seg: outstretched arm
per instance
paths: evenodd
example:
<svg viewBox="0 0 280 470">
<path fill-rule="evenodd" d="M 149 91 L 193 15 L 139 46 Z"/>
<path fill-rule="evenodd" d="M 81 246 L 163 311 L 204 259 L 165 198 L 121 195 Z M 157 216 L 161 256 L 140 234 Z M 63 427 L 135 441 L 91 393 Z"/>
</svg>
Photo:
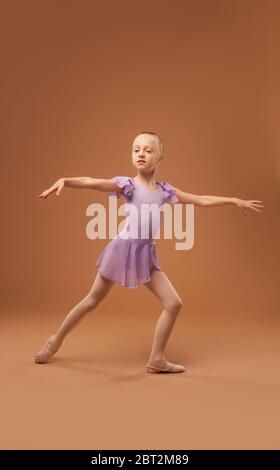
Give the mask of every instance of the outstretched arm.
<svg viewBox="0 0 280 470">
<path fill-rule="evenodd" d="M 234 204 L 243 211 L 244 216 L 246 215 L 245 212 L 246 209 L 251 209 L 258 212 L 261 212 L 260 208 L 264 207 L 263 201 L 255 200 L 245 200 L 235 197 L 216 196 L 206 195 L 198 195 L 187 193 L 175 188 L 176 194 L 179 200 L 179 202 L 192 204 L 205 207 L 221 205 L 230 204 Z"/>
<path fill-rule="evenodd" d="M 64 187 L 82 188 L 86 188 L 93 189 L 100 191 L 105 191 L 109 192 L 114 191 L 122 191 L 116 184 L 113 178 L 111 179 L 103 179 L 88 177 L 73 177 L 69 178 L 67 177 L 65 178 L 61 178 L 55 182 L 52 186 L 37 196 L 40 198 L 46 198 L 50 194 L 56 191 L 56 195 L 59 195 Z"/>
</svg>

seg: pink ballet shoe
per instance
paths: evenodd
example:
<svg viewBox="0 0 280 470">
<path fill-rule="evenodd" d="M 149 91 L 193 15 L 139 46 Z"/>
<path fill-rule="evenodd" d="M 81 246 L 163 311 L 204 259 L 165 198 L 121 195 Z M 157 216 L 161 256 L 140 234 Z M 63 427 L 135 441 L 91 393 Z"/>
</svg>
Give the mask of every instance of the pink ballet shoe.
<svg viewBox="0 0 280 470">
<path fill-rule="evenodd" d="M 48 339 L 48 340 L 42 349 L 36 354 L 34 359 L 36 363 L 46 363 L 51 356 L 57 352 L 61 344 L 55 346 L 55 334 Z"/>
<path fill-rule="evenodd" d="M 169 372 L 173 373 L 184 372 L 185 370 L 184 366 L 177 364 L 172 363 L 165 360 L 161 360 L 163 361 L 158 362 L 156 366 L 154 365 L 146 364 L 146 369 L 148 373 Z"/>
</svg>

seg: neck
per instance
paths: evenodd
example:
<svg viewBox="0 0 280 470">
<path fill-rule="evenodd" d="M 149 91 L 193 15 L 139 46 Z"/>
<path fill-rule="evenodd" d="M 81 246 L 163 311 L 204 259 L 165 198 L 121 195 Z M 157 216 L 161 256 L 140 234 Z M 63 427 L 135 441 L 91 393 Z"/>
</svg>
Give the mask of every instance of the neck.
<svg viewBox="0 0 280 470">
<path fill-rule="evenodd" d="M 143 173 L 140 171 L 138 171 L 136 176 L 135 178 L 136 180 L 141 182 L 141 181 L 147 184 L 153 185 L 151 184 L 156 183 L 156 177 L 155 179 L 156 173 L 155 171 L 154 171 L 148 174 L 144 173 Z"/>
</svg>

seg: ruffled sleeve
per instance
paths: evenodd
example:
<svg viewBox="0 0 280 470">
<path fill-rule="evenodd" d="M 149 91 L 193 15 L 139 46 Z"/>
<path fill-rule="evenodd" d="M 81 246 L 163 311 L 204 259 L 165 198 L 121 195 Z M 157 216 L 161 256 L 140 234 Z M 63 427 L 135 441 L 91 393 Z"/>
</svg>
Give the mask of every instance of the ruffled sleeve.
<svg viewBox="0 0 280 470">
<path fill-rule="evenodd" d="M 122 196 L 122 195 L 126 198 L 130 199 L 132 197 L 135 184 L 134 179 L 126 176 L 116 176 L 112 178 L 114 180 L 118 187 L 122 188 L 122 192 L 113 191 L 109 192 L 109 196 L 117 196 L 118 198 Z"/>
<path fill-rule="evenodd" d="M 164 200 L 169 203 L 174 203 L 179 202 L 179 198 L 177 197 L 175 188 L 169 183 L 164 181 L 160 181 L 162 182 L 159 182 L 163 190 L 164 194 Z"/>
</svg>

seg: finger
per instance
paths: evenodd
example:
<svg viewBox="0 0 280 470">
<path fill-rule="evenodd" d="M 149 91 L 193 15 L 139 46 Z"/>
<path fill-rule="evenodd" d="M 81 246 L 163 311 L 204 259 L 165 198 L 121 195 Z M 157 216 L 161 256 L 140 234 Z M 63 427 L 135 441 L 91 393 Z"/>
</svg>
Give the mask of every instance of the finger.
<svg viewBox="0 0 280 470">
<path fill-rule="evenodd" d="M 251 206 L 252 210 L 259 212 L 260 212 L 262 211 L 252 206 L 252 208 Z"/>
<path fill-rule="evenodd" d="M 256 200 L 253 200 L 249 202 L 258 203 L 263 203 L 263 201 Z"/>
<path fill-rule="evenodd" d="M 57 190 L 57 187 L 51 187 L 44 192 L 47 196 L 48 195 L 52 193 Z"/>
<path fill-rule="evenodd" d="M 251 204 L 250 207 L 253 208 L 259 208 L 263 206 L 256 204 L 255 204 Z"/>
</svg>

